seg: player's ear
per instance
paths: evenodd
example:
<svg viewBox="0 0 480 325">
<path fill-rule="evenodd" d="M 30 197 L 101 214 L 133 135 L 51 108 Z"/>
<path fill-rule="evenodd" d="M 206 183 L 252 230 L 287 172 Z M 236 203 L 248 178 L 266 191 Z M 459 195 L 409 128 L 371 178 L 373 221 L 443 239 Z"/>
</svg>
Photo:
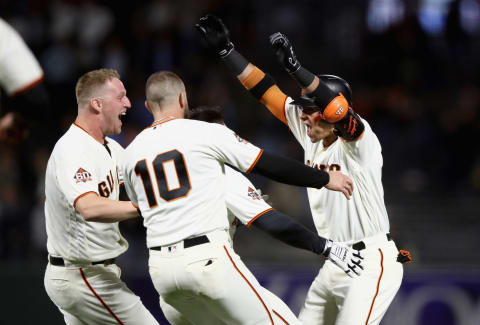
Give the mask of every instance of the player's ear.
<svg viewBox="0 0 480 325">
<path fill-rule="evenodd" d="M 103 107 L 103 103 L 102 99 L 97 97 L 94 97 L 90 99 L 90 105 L 95 111 L 99 112 L 101 111 Z"/>
<path fill-rule="evenodd" d="M 145 106 L 149 112 L 153 114 L 152 110 L 148 102 L 149 101 L 145 101 Z"/>
<path fill-rule="evenodd" d="M 185 92 L 181 92 L 179 95 L 179 99 L 178 97 L 180 107 L 182 110 L 186 107 L 187 103 L 187 99 L 186 94 Z"/>
</svg>

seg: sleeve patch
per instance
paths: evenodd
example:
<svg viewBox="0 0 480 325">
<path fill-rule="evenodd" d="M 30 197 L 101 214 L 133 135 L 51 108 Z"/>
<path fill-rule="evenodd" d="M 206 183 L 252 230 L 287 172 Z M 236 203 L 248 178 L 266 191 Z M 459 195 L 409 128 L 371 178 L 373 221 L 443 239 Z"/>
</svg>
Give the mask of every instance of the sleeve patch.
<svg viewBox="0 0 480 325">
<path fill-rule="evenodd" d="M 235 133 L 234 132 L 235 136 L 240 143 L 248 144 L 249 142 L 240 137 L 238 134 Z"/>
<path fill-rule="evenodd" d="M 74 177 L 73 177 L 76 183 L 83 182 L 85 182 L 84 183 L 92 180 L 91 173 L 82 168 L 79 168 L 74 175 Z"/>
<path fill-rule="evenodd" d="M 248 196 L 252 198 L 254 200 L 262 200 L 263 198 L 261 194 L 256 190 L 251 187 L 249 187 L 248 190 Z"/>
</svg>

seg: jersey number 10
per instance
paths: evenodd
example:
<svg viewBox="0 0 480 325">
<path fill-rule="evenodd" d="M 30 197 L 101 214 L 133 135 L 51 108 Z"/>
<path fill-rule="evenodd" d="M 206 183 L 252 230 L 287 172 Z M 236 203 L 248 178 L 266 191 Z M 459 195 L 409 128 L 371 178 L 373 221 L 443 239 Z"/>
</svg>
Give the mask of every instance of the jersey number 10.
<svg viewBox="0 0 480 325">
<path fill-rule="evenodd" d="M 191 186 L 187 167 L 182 153 L 175 149 L 158 155 L 155 158 L 152 163 L 153 168 L 159 191 L 159 196 L 164 200 L 168 202 L 184 197 L 189 193 Z M 136 175 L 141 178 L 145 192 L 150 208 L 154 207 L 158 204 L 152 183 L 152 181 L 149 170 L 147 166 L 147 160 L 144 159 L 137 162 L 134 169 Z M 176 174 L 176 184 L 171 186 L 169 184 L 167 177 L 167 168 L 173 166 L 173 170 Z"/>
</svg>

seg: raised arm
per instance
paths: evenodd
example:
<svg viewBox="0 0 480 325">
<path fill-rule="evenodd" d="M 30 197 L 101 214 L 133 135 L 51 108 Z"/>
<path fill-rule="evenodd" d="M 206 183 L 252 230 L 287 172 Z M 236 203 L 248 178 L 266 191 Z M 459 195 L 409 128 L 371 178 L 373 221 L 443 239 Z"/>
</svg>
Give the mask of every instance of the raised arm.
<svg viewBox="0 0 480 325">
<path fill-rule="evenodd" d="M 305 95 L 302 99 L 305 101 L 299 104 L 308 107 L 318 108 L 322 114 L 322 118 L 327 122 L 335 124 L 335 130 L 336 134 L 346 140 L 350 141 L 358 139 L 363 132 L 364 126 L 359 116 L 355 113 L 351 107 L 351 91 L 350 87 L 346 81 L 338 77 L 330 75 L 321 75 L 317 76 L 302 67 L 296 57 L 291 43 L 286 36 L 278 32 L 271 35 L 269 39 L 278 61 L 302 89 Z"/>
<path fill-rule="evenodd" d="M 284 108 L 287 97 L 278 87 L 272 77 L 262 71 L 251 63 L 237 51 L 235 49 L 233 44 L 230 39 L 229 32 L 223 23 L 218 17 L 209 14 L 201 18 L 196 27 L 209 46 L 230 69 L 247 90 L 256 98 L 270 110 L 272 114 L 287 125 Z"/>
</svg>

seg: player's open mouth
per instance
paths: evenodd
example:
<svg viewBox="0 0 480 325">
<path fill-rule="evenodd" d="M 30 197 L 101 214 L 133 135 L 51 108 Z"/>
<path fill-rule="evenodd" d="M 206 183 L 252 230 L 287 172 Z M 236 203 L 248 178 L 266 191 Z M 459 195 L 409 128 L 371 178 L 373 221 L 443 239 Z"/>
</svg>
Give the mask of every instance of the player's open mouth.
<svg viewBox="0 0 480 325">
<path fill-rule="evenodd" d="M 126 111 L 122 112 L 119 114 L 119 120 L 122 121 L 123 121 L 126 115 Z"/>
</svg>

